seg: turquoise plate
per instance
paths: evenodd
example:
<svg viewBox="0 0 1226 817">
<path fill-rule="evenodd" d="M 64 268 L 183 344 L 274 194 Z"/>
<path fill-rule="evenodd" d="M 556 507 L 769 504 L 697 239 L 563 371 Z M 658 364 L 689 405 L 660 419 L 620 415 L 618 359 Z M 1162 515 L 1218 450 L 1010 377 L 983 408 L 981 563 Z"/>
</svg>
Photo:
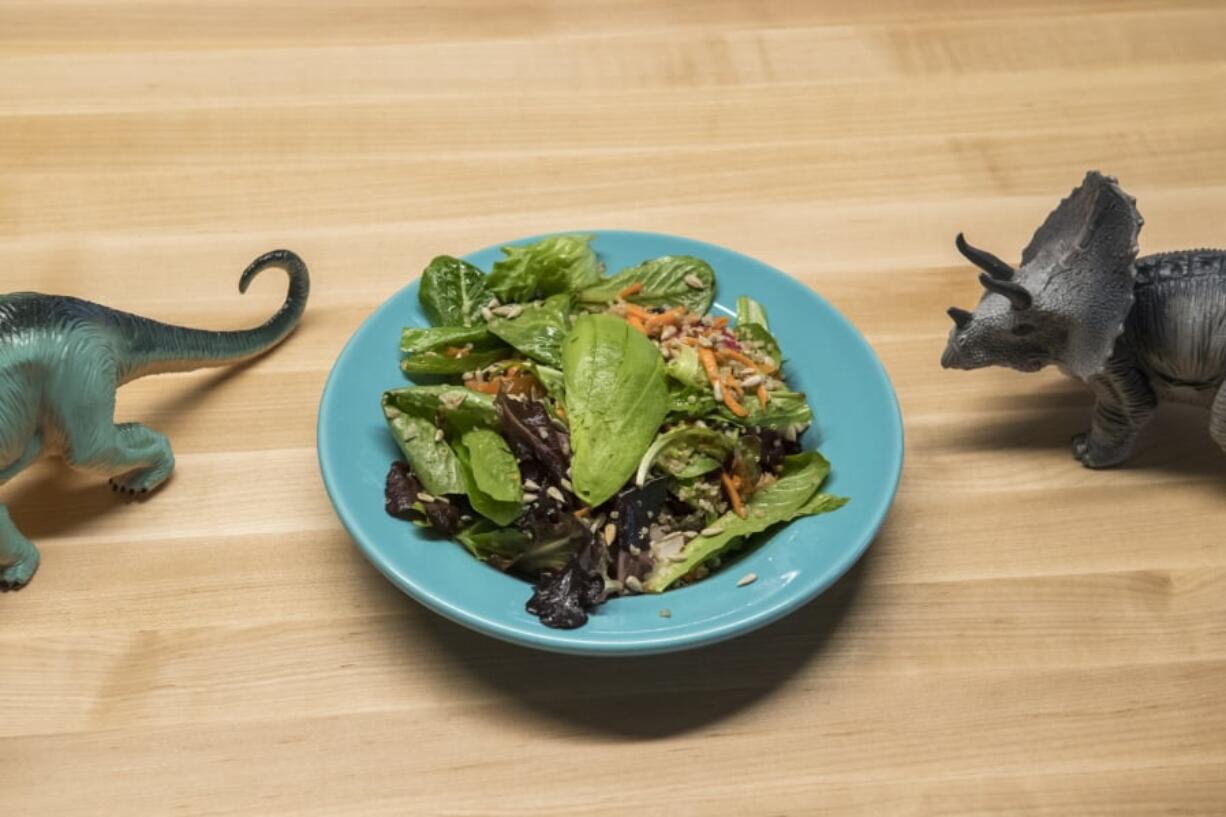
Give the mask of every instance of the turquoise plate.
<svg viewBox="0 0 1226 817">
<path fill-rule="evenodd" d="M 459 544 L 426 536 L 419 529 L 384 513 L 383 485 L 390 463 L 400 455 L 385 427 L 378 401 L 383 390 L 406 383 L 399 369 L 399 338 L 403 325 L 428 325 L 419 306 L 415 280 L 379 307 L 353 335 L 336 362 L 323 392 L 318 420 L 318 452 L 324 483 L 340 518 L 365 555 L 393 584 L 432 610 L 467 627 L 504 640 L 546 650 L 578 654 L 621 655 L 660 653 L 702 646 L 746 633 L 796 610 L 830 586 L 860 558 L 884 520 L 900 479 L 903 445 L 898 402 L 880 361 L 858 331 L 833 307 L 801 283 L 760 262 L 722 247 L 668 235 L 619 231 L 596 231 L 595 247 L 611 272 L 663 254 L 689 254 L 708 261 L 717 273 L 717 309 L 731 315 L 737 295 L 748 294 L 762 303 L 787 359 L 785 371 L 789 384 L 809 394 L 817 419 L 803 440 L 805 448 L 818 447 L 834 466 L 826 491 L 851 497 L 851 503 L 835 513 L 797 520 L 761 537 L 756 548 L 731 568 L 692 586 L 663 594 L 614 599 L 600 608 L 582 628 L 568 631 L 548 629 L 524 610 L 531 586 L 473 560 Z M 464 257 L 486 271 L 501 254 L 496 246 Z M 758 581 L 738 588 L 737 580 L 753 571 Z"/>
</svg>

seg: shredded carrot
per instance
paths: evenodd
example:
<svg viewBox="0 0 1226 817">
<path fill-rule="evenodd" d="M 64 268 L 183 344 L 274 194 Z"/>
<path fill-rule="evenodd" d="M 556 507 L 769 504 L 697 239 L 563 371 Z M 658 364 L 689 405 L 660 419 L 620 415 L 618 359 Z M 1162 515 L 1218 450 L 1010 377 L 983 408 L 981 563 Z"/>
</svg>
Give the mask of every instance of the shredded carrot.
<svg viewBox="0 0 1226 817">
<path fill-rule="evenodd" d="M 767 391 L 764 383 L 760 383 L 757 388 L 756 393 L 757 397 L 762 408 L 765 409 L 769 401 L 769 394 Z"/>
<path fill-rule="evenodd" d="M 676 325 L 685 311 L 683 307 L 676 307 L 658 315 L 653 315 L 646 320 L 645 324 L 649 331 L 665 325 Z"/>
<path fill-rule="evenodd" d="M 712 319 L 712 324 L 715 328 L 720 329 L 725 329 L 728 323 L 728 318 L 725 316 L 720 316 Z"/>
<path fill-rule="evenodd" d="M 639 318 L 641 320 L 647 320 L 653 317 L 652 313 L 641 307 L 633 304 L 626 304 L 626 314 Z"/>
<path fill-rule="evenodd" d="M 711 382 L 716 384 L 720 379 L 720 375 L 714 354 L 710 348 L 700 346 L 698 349 L 698 354 L 701 362 Z"/>
<path fill-rule="evenodd" d="M 721 477 L 724 487 L 734 511 L 739 518 L 747 518 L 747 513 L 736 487 L 726 471 L 721 471 Z"/>
<path fill-rule="evenodd" d="M 723 379 L 723 385 L 725 389 L 731 389 L 736 392 L 738 397 L 744 395 L 744 390 L 740 383 L 725 373 Z"/>
<path fill-rule="evenodd" d="M 724 348 L 719 351 L 719 356 L 737 361 L 745 365 L 756 369 L 764 373 L 768 373 L 774 370 L 768 370 L 764 365 L 757 362 L 741 352 L 735 350 Z"/>
<path fill-rule="evenodd" d="M 723 401 L 732 413 L 739 417 L 744 417 L 748 415 L 748 411 L 740 404 L 728 389 L 723 390 Z"/>
<path fill-rule="evenodd" d="M 573 512 L 573 516 L 580 519 L 587 517 L 589 514 L 591 509 L 588 507 L 583 507 Z"/>
<path fill-rule="evenodd" d="M 688 336 L 680 338 L 681 341 L 687 345 L 692 346 L 698 346 L 698 340 L 694 337 Z"/>
<path fill-rule="evenodd" d="M 626 287 L 618 293 L 618 298 L 623 299 L 627 298 L 640 292 L 643 288 L 642 282 L 636 282 Z"/>
<path fill-rule="evenodd" d="M 633 315 L 628 315 L 626 319 L 630 326 L 646 336 L 647 330 L 642 321 L 637 317 Z"/>
<path fill-rule="evenodd" d="M 466 383 L 468 389 L 477 392 L 487 394 L 497 394 L 501 384 L 500 378 L 495 378 L 494 380 L 482 382 L 471 380 Z"/>
<path fill-rule="evenodd" d="M 507 376 L 514 377 L 518 373 L 519 369 L 519 365 L 511 365 L 506 371 Z"/>
</svg>

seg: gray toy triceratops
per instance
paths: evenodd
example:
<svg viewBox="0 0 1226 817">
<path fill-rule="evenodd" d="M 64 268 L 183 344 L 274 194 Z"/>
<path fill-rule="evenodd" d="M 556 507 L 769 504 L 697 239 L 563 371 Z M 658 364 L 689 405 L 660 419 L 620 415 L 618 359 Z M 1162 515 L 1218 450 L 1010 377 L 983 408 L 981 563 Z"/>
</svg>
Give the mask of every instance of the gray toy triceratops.
<svg viewBox="0 0 1226 817">
<path fill-rule="evenodd" d="M 143 375 L 223 365 L 258 355 L 280 342 L 292 331 L 303 313 L 309 292 L 308 269 L 297 255 L 284 249 L 261 255 L 242 273 L 238 289 L 244 293 L 252 279 L 269 265 L 283 267 L 289 274 L 289 292 L 278 313 L 253 330 L 216 332 L 176 327 L 75 298 L 29 293 L 0 294 L 0 485 L 8 481 L 44 452 L 61 454 L 73 466 L 109 475 L 113 490 L 144 494 L 166 481 L 175 463 L 167 437 L 138 423 L 113 423 L 117 387 Z M 4 505 L 0 504 L 0 590 L 18 589 L 31 579 L 40 561 L 37 549 L 13 524 Z"/>
<path fill-rule="evenodd" d="M 1187 250 L 1137 258 L 1137 237 L 1143 222 L 1133 198 L 1120 189 L 1115 179 L 1090 171 L 1079 187 L 1052 212 L 1027 246 L 1017 269 L 957 237 L 958 250 L 982 271 L 979 278 L 985 292 L 974 312 L 950 308 L 954 326 L 941 362 L 945 368 L 972 369 L 995 364 L 1032 372 L 1052 363 L 1089 385 L 1096 399 L 1089 432 L 1073 437 L 1073 455 L 1088 468 L 1116 466 L 1130 457 L 1137 435 L 1162 399 L 1210 408 L 1209 434 L 1226 451 L 1226 250 Z"/>
</svg>

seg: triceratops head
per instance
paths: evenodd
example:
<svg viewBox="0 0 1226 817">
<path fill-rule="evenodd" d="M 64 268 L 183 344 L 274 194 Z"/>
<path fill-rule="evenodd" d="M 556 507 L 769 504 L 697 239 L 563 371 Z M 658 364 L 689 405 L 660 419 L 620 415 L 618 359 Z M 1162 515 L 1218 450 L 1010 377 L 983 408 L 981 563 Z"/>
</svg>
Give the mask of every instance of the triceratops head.
<svg viewBox="0 0 1226 817">
<path fill-rule="evenodd" d="M 1102 370 L 1132 306 L 1138 233 L 1144 221 L 1135 208 L 1135 200 L 1120 189 L 1115 179 L 1090 171 L 1081 185 L 1049 215 L 1023 252 L 1021 265 L 1016 269 L 990 253 L 969 245 L 960 233 L 955 243 L 960 252 L 980 270 L 979 280 L 985 291 L 973 312 L 953 307 L 948 311 L 955 324 L 941 362 L 945 368 L 971 369 L 996 365 L 1032 372 L 1054 363 L 1084 380 Z"/>
</svg>

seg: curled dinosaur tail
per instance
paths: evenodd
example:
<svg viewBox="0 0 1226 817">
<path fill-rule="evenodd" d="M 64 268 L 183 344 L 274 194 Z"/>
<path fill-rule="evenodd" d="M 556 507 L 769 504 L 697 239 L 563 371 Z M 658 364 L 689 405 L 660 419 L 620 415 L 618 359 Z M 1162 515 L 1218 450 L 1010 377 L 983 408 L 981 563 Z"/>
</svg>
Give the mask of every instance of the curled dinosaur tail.
<svg viewBox="0 0 1226 817">
<path fill-rule="evenodd" d="M 303 314 L 309 293 L 309 272 L 303 260 L 292 251 L 282 249 L 266 253 L 255 259 L 244 271 L 239 282 L 239 293 L 245 293 L 251 281 L 267 267 L 281 267 L 289 274 L 289 283 L 287 295 L 279 310 L 263 324 L 253 329 L 234 331 L 210 331 L 175 326 L 134 315 L 122 314 L 117 316 L 120 332 L 126 342 L 126 348 L 121 347 L 119 358 L 119 381 L 126 382 L 145 375 L 229 364 L 259 355 L 276 345 L 292 331 Z"/>
</svg>

